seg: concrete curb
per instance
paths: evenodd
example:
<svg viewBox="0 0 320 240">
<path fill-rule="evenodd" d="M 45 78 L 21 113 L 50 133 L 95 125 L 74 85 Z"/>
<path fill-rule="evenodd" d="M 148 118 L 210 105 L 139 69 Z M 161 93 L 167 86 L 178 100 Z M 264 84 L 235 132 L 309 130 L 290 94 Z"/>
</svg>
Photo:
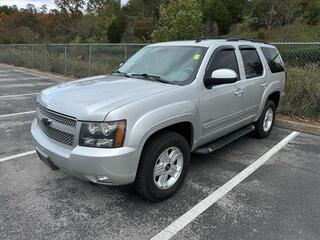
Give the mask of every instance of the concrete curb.
<svg viewBox="0 0 320 240">
<path fill-rule="evenodd" d="M 312 124 L 299 122 L 288 120 L 282 119 L 280 118 L 276 118 L 275 125 L 277 127 L 285 128 L 298 131 L 316 135 L 319 135 L 320 137 L 320 126 L 319 126 Z"/>
</svg>

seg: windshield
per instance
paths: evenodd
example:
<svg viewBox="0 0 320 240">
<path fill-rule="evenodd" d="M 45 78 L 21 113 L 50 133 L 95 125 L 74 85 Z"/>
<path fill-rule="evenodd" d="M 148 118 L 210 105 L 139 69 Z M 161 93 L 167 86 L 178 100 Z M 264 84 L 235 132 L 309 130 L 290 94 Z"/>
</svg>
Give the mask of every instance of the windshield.
<svg viewBox="0 0 320 240">
<path fill-rule="evenodd" d="M 202 47 L 180 46 L 150 46 L 142 49 L 133 56 L 123 65 L 118 69 L 118 73 L 124 74 L 128 76 L 146 78 L 157 81 L 160 81 L 175 84 L 187 84 L 193 81 L 200 65 L 206 50 L 206 48 Z"/>
</svg>

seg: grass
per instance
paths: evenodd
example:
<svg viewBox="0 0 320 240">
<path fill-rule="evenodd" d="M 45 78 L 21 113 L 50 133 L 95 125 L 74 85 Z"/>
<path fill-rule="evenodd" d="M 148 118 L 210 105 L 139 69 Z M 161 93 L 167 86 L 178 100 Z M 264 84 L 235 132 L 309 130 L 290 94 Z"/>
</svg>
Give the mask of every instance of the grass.
<svg viewBox="0 0 320 240">
<path fill-rule="evenodd" d="M 299 67 L 287 67 L 287 78 L 286 94 L 283 102 L 279 109 L 279 112 L 288 116 L 297 117 L 305 119 L 309 119 L 320 120 L 320 84 L 319 65 L 309 65 L 311 66 Z"/>
</svg>

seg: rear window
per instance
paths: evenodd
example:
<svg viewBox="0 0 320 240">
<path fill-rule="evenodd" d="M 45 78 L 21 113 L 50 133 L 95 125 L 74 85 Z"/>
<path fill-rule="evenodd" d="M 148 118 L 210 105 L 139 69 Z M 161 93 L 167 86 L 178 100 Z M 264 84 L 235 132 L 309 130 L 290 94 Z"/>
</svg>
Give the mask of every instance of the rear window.
<svg viewBox="0 0 320 240">
<path fill-rule="evenodd" d="M 268 63 L 270 69 L 272 73 L 284 72 L 284 65 L 279 53 L 277 49 L 273 48 L 262 47 L 261 49 Z"/>
<path fill-rule="evenodd" d="M 246 79 L 258 77 L 262 75 L 263 75 L 263 67 L 258 54 L 255 49 L 241 49 L 240 51 L 241 53 L 245 69 Z"/>
</svg>

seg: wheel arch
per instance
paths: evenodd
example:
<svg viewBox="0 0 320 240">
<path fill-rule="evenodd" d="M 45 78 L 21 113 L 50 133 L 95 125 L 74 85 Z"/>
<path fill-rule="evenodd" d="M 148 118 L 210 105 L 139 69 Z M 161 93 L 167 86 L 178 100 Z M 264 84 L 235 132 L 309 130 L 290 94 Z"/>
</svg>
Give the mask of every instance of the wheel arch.
<svg viewBox="0 0 320 240">
<path fill-rule="evenodd" d="M 269 95 L 267 99 L 268 100 L 270 100 L 274 102 L 277 110 L 277 108 L 278 108 L 280 100 L 280 91 L 275 91 L 270 94 Z"/>
<path fill-rule="evenodd" d="M 188 121 L 181 121 L 156 130 L 150 134 L 149 135 L 144 142 L 142 149 L 144 149 L 147 143 L 157 136 L 164 132 L 174 132 L 179 134 L 185 138 L 191 150 L 193 144 L 194 134 L 194 128 L 192 123 Z"/>
<path fill-rule="evenodd" d="M 267 101 L 268 100 L 273 100 L 276 106 L 276 110 L 281 100 L 281 92 L 278 88 L 274 89 L 270 89 L 269 87 L 269 90 L 265 92 L 261 100 L 260 106 L 257 114 L 254 121 L 257 121 L 259 118 L 262 112 Z"/>
</svg>

